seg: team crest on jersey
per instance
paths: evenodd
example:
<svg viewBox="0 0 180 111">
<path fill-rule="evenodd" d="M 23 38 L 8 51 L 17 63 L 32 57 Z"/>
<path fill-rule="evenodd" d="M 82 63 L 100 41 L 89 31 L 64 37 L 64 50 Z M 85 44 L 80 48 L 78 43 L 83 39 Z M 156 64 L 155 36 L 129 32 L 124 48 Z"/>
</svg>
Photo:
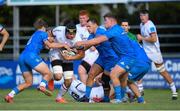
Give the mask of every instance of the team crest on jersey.
<svg viewBox="0 0 180 111">
<path fill-rule="evenodd" d="M 151 32 L 155 32 L 155 28 L 153 27 L 151 27 L 150 30 Z"/>
</svg>

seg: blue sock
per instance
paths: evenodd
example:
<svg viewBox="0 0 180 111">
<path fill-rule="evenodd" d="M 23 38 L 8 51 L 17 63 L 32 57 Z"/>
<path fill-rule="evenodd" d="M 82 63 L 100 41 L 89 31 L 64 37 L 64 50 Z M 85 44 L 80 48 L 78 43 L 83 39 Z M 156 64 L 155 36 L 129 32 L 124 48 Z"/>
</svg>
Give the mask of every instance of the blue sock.
<svg viewBox="0 0 180 111">
<path fill-rule="evenodd" d="M 121 100 L 121 87 L 120 86 L 116 86 L 114 87 L 115 95 L 115 99 L 117 99 Z"/>
<path fill-rule="evenodd" d="M 16 93 L 14 94 L 18 94 L 20 92 L 18 88 L 16 87 L 14 89 L 13 87 L 13 91 Z"/>
<path fill-rule="evenodd" d="M 43 78 L 41 82 L 45 83 L 46 86 L 47 84 L 49 83 L 45 80 Z"/>
<path fill-rule="evenodd" d="M 86 94 L 85 94 L 88 99 L 90 96 L 90 92 L 91 94 L 92 87 L 88 86 L 86 86 Z"/>
<path fill-rule="evenodd" d="M 137 98 L 138 103 L 143 103 L 144 102 L 144 98 L 142 96 Z"/>
<path fill-rule="evenodd" d="M 109 96 L 105 95 L 104 94 L 103 102 L 110 102 L 110 100 Z"/>
<path fill-rule="evenodd" d="M 126 90 L 126 87 L 121 87 L 121 98 L 124 98 Z"/>
</svg>

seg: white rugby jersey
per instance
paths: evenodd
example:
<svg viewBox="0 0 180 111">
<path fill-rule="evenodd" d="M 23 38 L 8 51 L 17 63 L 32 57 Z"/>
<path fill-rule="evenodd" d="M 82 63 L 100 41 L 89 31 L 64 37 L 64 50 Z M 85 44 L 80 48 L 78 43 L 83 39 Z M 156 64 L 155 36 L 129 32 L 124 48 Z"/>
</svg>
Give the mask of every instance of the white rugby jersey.
<svg viewBox="0 0 180 111">
<path fill-rule="evenodd" d="M 81 41 L 81 39 L 78 35 L 77 37 L 77 33 L 75 37 L 75 38 L 71 40 L 66 38 L 65 33 L 65 28 L 67 27 L 63 26 L 59 26 L 55 28 L 54 28 L 52 32 L 55 37 L 55 41 L 59 43 L 66 43 L 70 45 L 71 46 L 73 46 L 77 41 Z"/>
<path fill-rule="evenodd" d="M 97 50 L 93 51 L 92 51 L 89 49 L 85 51 L 85 57 L 82 59 L 91 65 L 93 64 L 99 55 L 99 54 Z M 77 37 L 78 35 L 81 39 L 81 40 L 85 41 L 83 40 L 87 40 L 90 34 L 89 33 L 86 26 L 83 27 L 79 24 L 76 25 L 77 31 Z"/>
<path fill-rule="evenodd" d="M 81 39 L 82 40 L 87 40 L 90 34 L 89 33 L 86 26 L 83 27 L 79 24 L 76 25 L 77 30 L 76 34 L 77 32 L 77 37 L 78 35 Z"/>
<path fill-rule="evenodd" d="M 0 33 L 3 29 L 3 27 L 0 23 Z"/>
<path fill-rule="evenodd" d="M 67 39 L 65 33 L 65 28 L 67 27 L 63 26 L 59 26 L 55 28 L 52 30 L 52 33 L 55 37 L 55 42 L 60 43 L 66 43 L 70 45 L 71 46 L 73 46 L 76 42 L 81 41 L 81 38 L 80 37 L 76 35 L 74 39 L 70 40 L 72 39 Z M 56 59 L 59 59 L 64 61 L 65 62 L 73 62 L 71 61 L 64 60 L 59 51 L 59 49 L 50 49 L 49 53 L 50 61 L 52 61 Z"/>
<path fill-rule="evenodd" d="M 69 94 L 76 100 L 78 100 L 84 96 L 85 96 L 86 86 L 87 85 L 84 85 L 81 81 L 77 80 L 73 80 L 69 89 L 68 90 Z M 104 96 L 104 91 L 102 86 L 98 86 L 100 87 L 93 87 L 90 94 L 90 99 L 92 99 L 94 97 L 103 98 Z"/>
<path fill-rule="evenodd" d="M 150 34 L 155 32 L 157 37 L 157 41 L 153 43 L 149 42 L 143 40 L 142 43 L 143 41 L 143 47 L 146 53 L 155 53 L 160 52 L 160 46 L 158 37 L 156 28 L 152 21 L 149 20 L 148 22 L 144 24 L 142 23 L 141 22 L 140 27 L 141 35 L 144 37 L 150 37 Z"/>
</svg>

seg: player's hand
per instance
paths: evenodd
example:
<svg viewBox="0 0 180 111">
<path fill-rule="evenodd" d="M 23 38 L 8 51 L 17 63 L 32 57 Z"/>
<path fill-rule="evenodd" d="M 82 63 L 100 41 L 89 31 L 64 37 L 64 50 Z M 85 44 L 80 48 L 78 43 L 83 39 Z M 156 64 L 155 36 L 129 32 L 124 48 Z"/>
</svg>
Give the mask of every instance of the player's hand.
<svg viewBox="0 0 180 111">
<path fill-rule="evenodd" d="M 67 50 L 62 50 L 64 51 L 60 51 L 61 54 L 64 60 L 69 60 L 70 59 L 70 55 L 69 55 Z"/>
<path fill-rule="evenodd" d="M 53 43 L 55 41 L 53 37 L 48 37 L 48 41 L 51 43 Z"/>
<path fill-rule="evenodd" d="M 67 48 L 67 51 L 71 51 L 71 49 L 69 45 L 67 44 L 63 44 L 63 46 L 66 50 Z"/>
<path fill-rule="evenodd" d="M 139 34 L 137 34 L 137 37 L 138 41 L 142 41 L 143 40 L 143 36 L 142 36 Z"/>
</svg>

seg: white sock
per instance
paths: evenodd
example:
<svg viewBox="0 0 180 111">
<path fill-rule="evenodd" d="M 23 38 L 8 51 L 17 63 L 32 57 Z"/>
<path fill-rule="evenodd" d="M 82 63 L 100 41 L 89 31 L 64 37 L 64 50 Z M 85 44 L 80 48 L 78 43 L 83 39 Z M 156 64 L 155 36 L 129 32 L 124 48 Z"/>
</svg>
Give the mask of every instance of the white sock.
<svg viewBox="0 0 180 111">
<path fill-rule="evenodd" d="M 173 81 L 170 85 L 170 90 L 171 88 L 172 93 L 176 93 L 176 88 L 174 83 Z"/>
<path fill-rule="evenodd" d="M 57 96 L 57 98 L 59 98 L 63 96 L 64 96 L 64 95 L 67 91 L 67 89 L 65 85 L 63 83 L 63 86 L 62 84 L 59 92 Z"/>
<path fill-rule="evenodd" d="M 15 91 L 13 90 L 8 94 L 10 97 L 14 97 L 15 93 Z"/>
<path fill-rule="evenodd" d="M 141 83 L 136 85 L 138 85 L 138 88 L 140 92 L 144 91 L 143 84 Z"/>
<path fill-rule="evenodd" d="M 42 83 L 41 81 L 40 86 L 46 87 L 46 85 L 43 81 Z"/>
</svg>

